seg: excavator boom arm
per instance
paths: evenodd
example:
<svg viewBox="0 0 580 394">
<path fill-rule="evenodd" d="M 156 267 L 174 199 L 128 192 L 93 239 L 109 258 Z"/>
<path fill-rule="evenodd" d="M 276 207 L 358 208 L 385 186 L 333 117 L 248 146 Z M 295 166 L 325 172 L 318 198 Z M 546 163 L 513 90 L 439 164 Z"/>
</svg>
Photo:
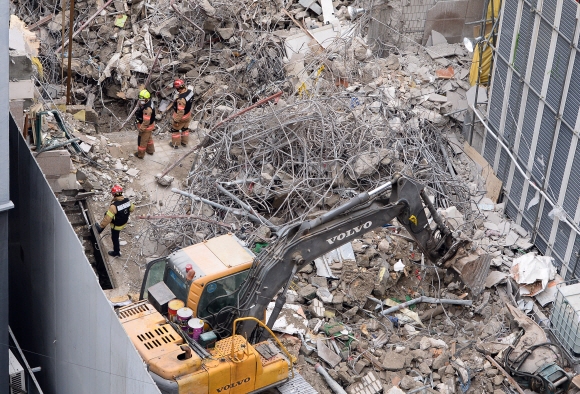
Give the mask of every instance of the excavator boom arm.
<svg viewBox="0 0 580 394">
<path fill-rule="evenodd" d="M 278 295 L 275 306 L 267 325 L 271 328 L 285 302 L 285 294 L 291 279 L 298 270 L 315 259 L 347 243 L 371 230 L 382 226 L 397 218 L 400 224 L 405 227 L 429 260 L 436 264 L 447 253 L 453 242 L 450 231 L 443 227 L 442 221 L 437 220 L 440 231 L 431 231 L 421 197 L 426 198 L 426 194 L 421 195 L 424 186 L 401 176 L 394 183 L 389 185 L 392 189 L 390 199 L 372 199 L 379 188 L 367 193 L 362 193 L 345 204 L 311 221 L 296 225 L 285 230 L 277 241 L 257 256 L 246 280 L 238 292 L 239 306 L 235 317 L 251 317 L 262 318 L 269 303 Z M 238 333 L 250 337 L 256 326 L 255 322 L 245 321 L 239 325 Z M 427 205 L 433 215 L 437 215 L 429 201 Z M 284 288 L 282 294 L 277 293 Z"/>
</svg>

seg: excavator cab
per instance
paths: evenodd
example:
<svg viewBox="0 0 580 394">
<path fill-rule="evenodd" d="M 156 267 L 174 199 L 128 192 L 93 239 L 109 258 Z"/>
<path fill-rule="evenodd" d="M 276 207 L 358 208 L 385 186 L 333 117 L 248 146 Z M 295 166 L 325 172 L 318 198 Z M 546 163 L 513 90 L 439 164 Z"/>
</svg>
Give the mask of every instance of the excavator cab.
<svg viewBox="0 0 580 394">
<path fill-rule="evenodd" d="M 203 319 L 213 315 L 228 306 L 235 306 L 237 301 L 236 291 L 246 279 L 255 255 L 234 235 L 228 234 L 181 249 L 165 257 L 150 262 L 147 266 L 141 289 L 140 299 L 148 299 L 148 289 L 154 285 L 163 281 L 174 295 L 194 311 L 194 316 Z M 190 269 L 194 271 L 193 279 L 187 280 L 187 274 Z"/>
</svg>

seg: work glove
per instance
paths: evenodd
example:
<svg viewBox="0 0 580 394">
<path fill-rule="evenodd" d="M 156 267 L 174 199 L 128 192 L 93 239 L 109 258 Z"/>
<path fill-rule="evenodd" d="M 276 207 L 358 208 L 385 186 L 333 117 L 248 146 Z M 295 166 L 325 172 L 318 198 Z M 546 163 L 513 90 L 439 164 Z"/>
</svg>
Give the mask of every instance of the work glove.
<svg viewBox="0 0 580 394">
<path fill-rule="evenodd" d="M 99 234 L 103 232 L 105 230 L 99 225 L 101 224 L 96 223 L 95 226 L 95 228 Z"/>
</svg>

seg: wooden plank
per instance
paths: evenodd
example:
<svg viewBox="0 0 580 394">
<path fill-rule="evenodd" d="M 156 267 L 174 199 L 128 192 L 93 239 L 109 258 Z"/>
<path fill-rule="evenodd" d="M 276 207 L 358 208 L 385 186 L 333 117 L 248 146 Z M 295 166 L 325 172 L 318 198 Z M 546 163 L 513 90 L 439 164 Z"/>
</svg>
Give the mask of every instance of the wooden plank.
<svg viewBox="0 0 580 394">
<path fill-rule="evenodd" d="M 482 156 L 472 147 L 466 142 L 464 142 L 463 150 L 473 161 L 479 165 L 482 169 L 481 175 L 486 183 L 486 197 L 497 203 L 499 197 L 501 192 L 502 186 L 502 182 L 495 174 L 492 167 L 488 163 L 483 156 Z"/>
<path fill-rule="evenodd" d="M 488 355 L 486 355 L 486 358 L 500 371 L 509 382 L 516 391 L 520 394 L 525 394 L 521 387 L 518 384 L 494 359 Z"/>
</svg>

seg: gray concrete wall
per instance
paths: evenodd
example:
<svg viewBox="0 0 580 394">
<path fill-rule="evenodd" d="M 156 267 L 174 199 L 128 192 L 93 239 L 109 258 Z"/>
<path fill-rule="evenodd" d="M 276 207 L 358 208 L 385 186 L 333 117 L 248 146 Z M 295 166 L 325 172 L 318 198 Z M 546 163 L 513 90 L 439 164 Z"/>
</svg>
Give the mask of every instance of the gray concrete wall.
<svg viewBox="0 0 580 394">
<path fill-rule="evenodd" d="M 146 370 L 142 361 L 120 324 L 113 310 L 100 287 L 94 272 L 84 254 L 83 248 L 32 155 L 12 120 L 10 130 L 10 162 L 12 199 L 17 202 L 15 208 L 9 212 L 10 218 L 10 324 L 31 366 L 42 366 L 42 371 L 36 375 L 45 393 L 64 394 L 92 393 L 97 394 L 146 394 L 159 392 Z M 0 280 L 6 277 L 0 274 Z"/>
<path fill-rule="evenodd" d="M 431 8 L 426 13 L 423 38 L 423 46 L 427 41 L 433 29 L 445 36 L 449 43 L 458 43 L 463 42 L 463 37 L 474 38 L 474 27 L 480 27 L 480 24 L 471 24 L 471 22 L 481 21 L 483 14 L 484 0 L 470 0 L 468 1 L 439 1 Z"/>
</svg>

